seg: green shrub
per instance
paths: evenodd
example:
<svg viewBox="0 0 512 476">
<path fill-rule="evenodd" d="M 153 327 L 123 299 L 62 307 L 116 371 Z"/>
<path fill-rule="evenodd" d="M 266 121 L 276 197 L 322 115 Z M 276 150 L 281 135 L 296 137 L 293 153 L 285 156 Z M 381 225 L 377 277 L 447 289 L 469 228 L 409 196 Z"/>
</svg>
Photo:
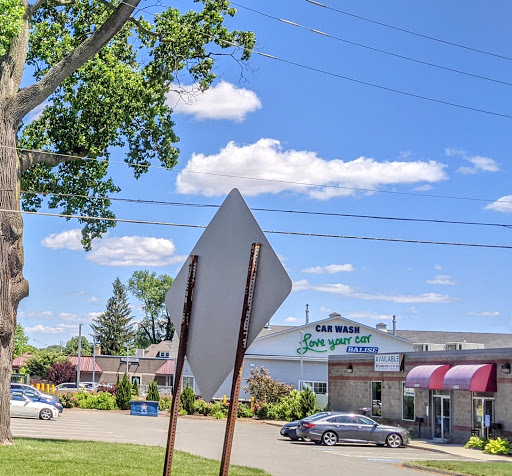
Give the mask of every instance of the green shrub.
<svg viewBox="0 0 512 476">
<path fill-rule="evenodd" d="M 309 387 L 304 388 L 300 393 L 301 416 L 298 419 L 311 415 L 315 412 L 316 399 L 315 395 Z"/>
<path fill-rule="evenodd" d="M 505 438 L 498 437 L 495 439 L 489 439 L 484 448 L 484 453 L 497 454 L 502 454 L 506 455 L 512 453 L 512 444 Z"/>
<path fill-rule="evenodd" d="M 255 405 L 255 416 L 260 419 L 267 419 L 268 417 L 269 409 L 270 405 L 267 404 L 262 402 L 256 402 Z"/>
<path fill-rule="evenodd" d="M 160 396 L 158 390 L 158 386 L 156 380 L 152 380 L 149 385 L 148 388 L 148 393 L 146 399 L 148 401 L 160 401 Z"/>
<path fill-rule="evenodd" d="M 139 390 L 138 381 L 136 378 L 132 387 L 132 395 L 135 396 L 139 396 Z"/>
<path fill-rule="evenodd" d="M 219 410 L 220 411 L 216 411 L 213 416 L 217 419 L 222 419 L 226 416 L 223 412 Z"/>
<path fill-rule="evenodd" d="M 79 406 L 79 402 L 76 397 L 74 393 L 68 392 L 67 393 L 61 394 L 58 395 L 60 401 L 64 408 L 74 408 Z"/>
<path fill-rule="evenodd" d="M 225 416 L 227 416 L 229 408 L 228 404 L 226 404 L 222 401 L 216 401 L 212 403 L 211 402 L 210 410 L 210 414 L 214 416 L 215 416 L 216 413 L 220 412 Z"/>
<path fill-rule="evenodd" d="M 194 408 L 195 406 L 195 413 L 197 413 L 206 416 L 211 414 L 211 404 L 205 401 L 201 398 L 199 398 L 195 400 Z"/>
<path fill-rule="evenodd" d="M 126 373 L 125 373 L 118 387 L 118 392 L 117 390 L 116 399 L 117 405 L 121 410 L 126 410 L 130 408 L 131 394 L 131 386 L 130 382 Z"/>
<path fill-rule="evenodd" d="M 474 448 L 482 450 L 484 449 L 487 443 L 487 440 L 479 436 L 471 436 L 469 440 L 465 445 L 464 447 L 467 448 Z"/>
<path fill-rule="evenodd" d="M 186 386 L 184 390 L 183 390 L 181 394 L 180 407 L 189 415 L 193 415 L 195 412 L 195 394 L 193 390 L 190 386 Z"/>
<path fill-rule="evenodd" d="M 296 390 L 292 390 L 289 395 L 283 398 L 276 404 L 269 406 L 267 417 L 268 419 L 283 420 L 288 420 L 286 421 L 301 419 L 303 416 L 301 394 Z"/>
<path fill-rule="evenodd" d="M 163 411 L 168 410 L 166 411 L 170 411 L 172 406 L 172 396 L 167 395 L 163 395 L 165 396 L 160 397 L 159 404 L 159 410 Z"/>
<path fill-rule="evenodd" d="M 248 405 L 241 403 L 238 406 L 237 413 L 237 417 L 240 418 L 250 418 L 254 417 L 254 413 L 252 409 Z"/>
</svg>

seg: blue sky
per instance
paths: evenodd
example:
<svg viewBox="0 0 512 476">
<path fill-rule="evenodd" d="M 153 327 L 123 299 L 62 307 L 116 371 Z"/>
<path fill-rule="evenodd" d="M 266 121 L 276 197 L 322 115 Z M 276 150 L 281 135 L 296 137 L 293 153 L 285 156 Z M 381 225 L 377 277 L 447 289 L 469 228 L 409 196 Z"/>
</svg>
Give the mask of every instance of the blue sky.
<svg viewBox="0 0 512 476">
<path fill-rule="evenodd" d="M 232 187 L 239 188 L 251 208 L 289 210 L 337 214 L 487 223 L 512 225 L 511 119 L 395 93 L 391 89 L 471 108 L 512 116 L 512 86 L 421 64 L 351 44 L 334 37 L 479 76 L 512 83 L 512 61 L 395 30 L 301 0 L 279 2 L 242 0 L 239 4 L 306 27 L 302 29 L 241 7 L 229 27 L 253 30 L 257 37 L 256 51 L 285 60 L 281 61 L 254 54 L 245 70 L 228 56 L 220 59 L 213 88 L 203 95 L 186 95 L 192 86 L 184 77 L 170 94 L 181 152 L 178 166 L 171 173 L 156 167 L 136 182 L 124 167 L 122 150 L 112 153 L 111 174 L 123 188 L 118 197 L 169 202 L 219 205 Z M 512 332 L 510 289 L 511 249 L 420 244 L 279 234 L 267 234 L 294 283 L 294 289 L 270 322 L 277 325 L 297 325 L 304 322 L 305 304 L 309 304 L 311 321 L 326 318 L 330 311 L 371 326 L 396 316 L 399 329 Z M 145 269 L 174 276 L 201 234 L 200 228 L 120 223 L 87 254 L 78 246 L 76 221 L 50 217 L 24 216 L 25 274 L 31 285 L 30 295 L 19 306 L 19 320 L 36 347 L 57 344 L 77 334 L 81 322 L 87 335 L 91 319 L 104 311 L 116 276 L 126 283 L 134 270 Z M 508 2 L 442 2 L 324 2 L 328 6 L 365 18 L 498 55 L 507 56 L 512 39 L 509 23 L 512 7 Z M 437 223 L 263 211 L 253 211 L 263 230 L 333 235 L 511 246 L 512 227 Z M 207 226 L 216 208 L 114 202 L 117 218 Z M 310 31 L 307 27 L 330 34 L 332 38 Z M 178 1 L 177 8 L 190 8 L 190 4 Z M 135 317 L 141 316 L 133 299 Z"/>
</svg>

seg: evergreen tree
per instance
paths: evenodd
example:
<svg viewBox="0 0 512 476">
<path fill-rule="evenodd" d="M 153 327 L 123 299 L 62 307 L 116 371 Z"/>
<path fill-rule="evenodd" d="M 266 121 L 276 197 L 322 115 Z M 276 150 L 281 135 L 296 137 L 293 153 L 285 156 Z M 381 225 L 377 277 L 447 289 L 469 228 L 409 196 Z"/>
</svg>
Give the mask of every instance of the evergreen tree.
<svg viewBox="0 0 512 476">
<path fill-rule="evenodd" d="M 149 385 L 148 390 L 148 392 L 146 400 L 149 401 L 160 401 L 160 396 L 158 390 L 158 386 L 156 380 L 152 380 Z"/>
<path fill-rule="evenodd" d="M 123 410 L 126 410 L 130 408 L 131 394 L 131 385 L 127 374 L 125 373 L 119 385 L 118 390 L 116 396 L 116 401 L 119 408 Z"/>
<path fill-rule="evenodd" d="M 300 392 L 300 402 L 302 413 L 302 419 L 314 413 L 315 409 L 316 400 L 316 396 L 308 386 Z"/>
<path fill-rule="evenodd" d="M 181 394 L 181 398 L 180 401 L 182 409 L 189 415 L 193 415 L 195 412 L 195 394 L 192 388 L 188 384 Z"/>
<path fill-rule="evenodd" d="M 135 396 L 139 396 L 139 390 L 138 381 L 139 380 L 135 379 L 132 388 L 132 394 Z"/>
<path fill-rule="evenodd" d="M 126 346 L 132 344 L 134 337 L 131 320 L 132 320 L 131 309 L 129 305 L 125 286 L 121 282 L 117 277 L 113 284 L 113 296 L 108 300 L 106 311 L 97 318 L 92 321 L 91 327 L 96 335 L 97 341 L 100 345 L 102 354 L 107 355 L 124 355 Z"/>
</svg>

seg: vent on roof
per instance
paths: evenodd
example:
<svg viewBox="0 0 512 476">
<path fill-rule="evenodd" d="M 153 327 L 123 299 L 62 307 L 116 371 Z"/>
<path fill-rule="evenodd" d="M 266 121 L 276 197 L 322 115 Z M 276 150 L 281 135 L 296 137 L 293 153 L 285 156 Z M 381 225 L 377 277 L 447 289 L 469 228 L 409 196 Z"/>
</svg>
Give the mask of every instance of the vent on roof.
<svg viewBox="0 0 512 476">
<path fill-rule="evenodd" d="M 418 343 L 413 345 L 415 346 L 413 347 L 414 351 L 429 351 L 440 350 L 444 350 L 445 348 L 444 344 L 423 343 Z"/>
<path fill-rule="evenodd" d="M 376 325 L 376 329 L 383 332 L 387 332 L 387 324 L 383 323 L 379 323 Z"/>
<path fill-rule="evenodd" d="M 477 343 L 457 342 L 448 342 L 450 343 L 446 343 L 446 350 L 457 350 L 476 349 L 482 349 L 485 347 L 484 344 Z"/>
</svg>

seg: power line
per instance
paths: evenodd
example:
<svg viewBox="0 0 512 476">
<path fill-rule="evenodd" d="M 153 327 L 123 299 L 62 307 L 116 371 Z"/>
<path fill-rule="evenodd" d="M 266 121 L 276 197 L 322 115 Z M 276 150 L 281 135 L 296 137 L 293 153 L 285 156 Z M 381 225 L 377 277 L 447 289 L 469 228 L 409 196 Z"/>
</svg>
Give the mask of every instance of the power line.
<svg viewBox="0 0 512 476">
<path fill-rule="evenodd" d="M 410 30 L 398 27 L 381 22 L 361 16 L 345 11 L 323 4 L 313 0 L 305 0 L 313 5 L 325 8 L 338 13 L 383 26 L 392 29 L 434 41 L 460 48 L 483 54 L 507 60 L 512 62 L 512 58 L 507 56 L 471 47 L 453 42 L 452 42 L 435 37 L 423 34 Z"/>
<path fill-rule="evenodd" d="M 290 210 L 266 208 L 251 207 L 251 211 L 269 212 L 322 216 L 352 218 L 357 218 L 411 222 L 447 224 L 497 227 L 512 228 L 512 224 L 459 221 L 451 220 L 429 219 L 369 215 L 349 214 L 330 212 L 324 212 L 301 210 Z M 191 203 L 150 200 L 104 196 L 100 197 L 85 195 L 62 193 L 27 191 L 22 191 L 22 193 L 77 198 L 85 199 L 93 201 L 105 200 L 151 205 L 178 206 L 196 208 L 220 208 L 218 204 Z"/>
<path fill-rule="evenodd" d="M 175 168 L 169 169 L 162 166 L 142 164 L 136 164 L 137 167 L 159 169 L 171 172 L 176 172 L 214 176 L 275 183 L 279 183 L 309 187 L 315 187 L 348 190 L 359 192 L 385 193 L 388 194 L 414 196 L 430 198 L 434 198 L 494 203 L 496 199 L 481 198 L 431 194 L 412 192 L 407 192 L 345 186 L 337 185 L 297 182 L 264 178 L 234 175 L 188 170 L 180 168 Z M 76 159 L 76 156 L 68 154 L 50 152 L 42 150 L 29 149 L 10 146 L 0 144 L 1 148 L 14 149 L 20 151 L 35 152 L 43 154 L 66 157 Z M 102 160 L 108 160 L 109 164 L 130 165 L 122 161 L 114 161 L 110 159 L 99 159 Z M 79 159 L 86 161 L 98 161 L 98 159 L 85 156 Z M 503 203 L 512 203 L 512 200 L 499 200 Z M 30 192 L 28 191 L 24 193 L 44 193 L 42 192 Z"/>
<path fill-rule="evenodd" d="M 254 49 L 250 49 L 228 40 L 216 36 L 210 35 L 196 29 L 191 30 L 209 39 L 240 49 L 248 51 L 255 54 L 303 69 L 323 74 L 329 76 L 367 86 L 426 101 L 481 113 L 509 119 L 512 119 L 512 115 L 490 111 L 487 110 L 433 98 L 405 91 L 353 78 L 329 71 L 282 58 L 269 54 L 258 51 Z M 122 1 L 120 3 L 127 3 Z"/>
<path fill-rule="evenodd" d="M 263 230 L 264 233 L 294 236 L 346 239 L 376 241 L 403 243 L 440 245 L 449 246 L 471 247 L 501 249 L 512 249 L 512 246 L 475 243 L 447 242 L 435 241 L 401 239 L 395 238 L 375 237 L 344 235 L 297 232 L 272 230 Z M 154 225 L 205 229 L 206 225 L 200 225 L 184 224 L 168 222 L 161 222 L 142 220 L 123 219 L 107 217 L 99 217 L 80 215 L 71 215 L 42 212 L 33 212 L 17 210 L 0 209 L 0 213 L 15 213 L 29 215 L 57 217 L 69 219 L 74 219 L 115 222 L 135 224 Z"/>
<path fill-rule="evenodd" d="M 310 32 L 342 42 L 377 52 L 409 61 L 440 69 L 487 81 L 493 82 L 509 86 L 512 86 L 512 83 L 505 81 L 492 78 L 440 65 L 415 58 L 402 55 L 385 50 L 352 41 L 306 26 L 297 23 L 286 19 L 279 18 L 269 14 L 243 5 L 235 2 L 229 2 L 232 4 L 247 10 L 263 16 Z"/>
</svg>

